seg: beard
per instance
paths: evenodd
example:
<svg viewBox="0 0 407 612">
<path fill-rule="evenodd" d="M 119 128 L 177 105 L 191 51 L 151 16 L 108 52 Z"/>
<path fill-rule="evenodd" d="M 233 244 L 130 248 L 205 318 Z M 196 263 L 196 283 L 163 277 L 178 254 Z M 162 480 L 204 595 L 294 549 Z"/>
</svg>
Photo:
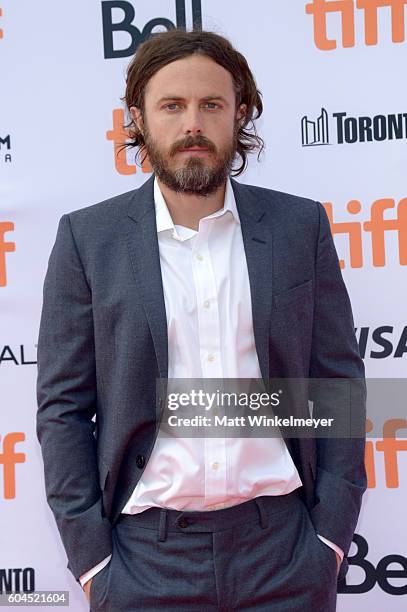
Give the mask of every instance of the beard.
<svg viewBox="0 0 407 612">
<path fill-rule="evenodd" d="M 202 135 L 188 136 L 183 140 L 173 144 L 166 155 L 151 135 L 147 125 L 144 120 L 144 151 L 147 155 L 155 173 L 165 186 L 178 193 L 191 194 L 204 197 L 213 193 L 223 184 L 231 172 L 238 145 L 238 123 L 235 124 L 231 141 L 218 152 L 214 143 Z M 201 157 L 192 155 L 183 162 L 181 167 L 172 169 L 170 163 L 180 149 L 195 147 L 207 147 L 209 153 Z M 215 156 L 215 161 L 211 162 L 212 157 Z"/>
</svg>

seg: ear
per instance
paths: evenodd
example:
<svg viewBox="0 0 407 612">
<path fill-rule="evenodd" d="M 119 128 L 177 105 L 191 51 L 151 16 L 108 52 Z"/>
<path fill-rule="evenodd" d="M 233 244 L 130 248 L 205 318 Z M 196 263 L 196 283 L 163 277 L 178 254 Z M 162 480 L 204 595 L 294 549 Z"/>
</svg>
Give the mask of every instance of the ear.
<svg viewBox="0 0 407 612">
<path fill-rule="evenodd" d="M 138 107 L 134 106 L 133 106 L 129 109 L 134 122 L 141 133 L 143 134 L 143 121 L 141 111 Z"/>
<path fill-rule="evenodd" d="M 246 116 L 247 110 L 247 105 L 245 104 L 241 104 L 238 109 L 236 117 L 240 124 L 242 125 L 244 122 Z"/>
</svg>

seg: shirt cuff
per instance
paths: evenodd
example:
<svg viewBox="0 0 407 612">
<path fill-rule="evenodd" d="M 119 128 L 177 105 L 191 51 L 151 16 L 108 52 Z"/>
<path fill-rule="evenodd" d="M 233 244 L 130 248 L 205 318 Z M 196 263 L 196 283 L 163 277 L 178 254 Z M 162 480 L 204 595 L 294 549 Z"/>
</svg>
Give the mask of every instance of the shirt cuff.
<svg viewBox="0 0 407 612">
<path fill-rule="evenodd" d="M 104 559 L 99 563 L 84 574 L 79 577 L 79 580 L 81 584 L 82 588 L 86 582 L 100 571 L 110 560 L 112 555 L 110 554 L 109 556 Z"/>
<path fill-rule="evenodd" d="M 318 538 L 323 541 L 323 542 L 329 546 L 336 552 L 337 552 L 341 559 L 341 563 L 342 561 L 344 556 L 344 552 L 342 549 L 332 542 L 324 537 L 318 534 L 317 533 Z"/>
</svg>

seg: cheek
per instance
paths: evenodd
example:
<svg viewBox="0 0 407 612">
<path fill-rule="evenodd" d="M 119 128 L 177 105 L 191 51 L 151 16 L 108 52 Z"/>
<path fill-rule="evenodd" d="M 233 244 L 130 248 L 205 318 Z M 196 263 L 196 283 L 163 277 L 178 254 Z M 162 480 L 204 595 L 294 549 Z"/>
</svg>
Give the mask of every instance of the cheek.
<svg viewBox="0 0 407 612">
<path fill-rule="evenodd" d="M 171 146 L 176 138 L 173 132 L 173 127 L 167 125 L 163 122 L 155 122 L 154 126 L 149 126 L 149 136 L 155 147 L 162 152 L 166 152 Z"/>
<path fill-rule="evenodd" d="M 233 137 L 233 133 L 236 128 L 236 122 L 234 116 L 230 115 L 231 116 L 216 117 L 213 122 L 215 128 L 218 134 L 225 140 L 229 138 Z"/>
<path fill-rule="evenodd" d="M 182 128 L 179 120 L 172 118 L 162 118 L 156 125 L 156 137 L 161 146 L 169 147 L 177 140 L 183 137 Z"/>
<path fill-rule="evenodd" d="M 233 141 L 234 137 L 234 128 L 233 124 L 225 126 L 224 124 L 219 126 L 212 132 L 214 135 L 214 142 L 219 146 L 227 146 Z"/>
</svg>

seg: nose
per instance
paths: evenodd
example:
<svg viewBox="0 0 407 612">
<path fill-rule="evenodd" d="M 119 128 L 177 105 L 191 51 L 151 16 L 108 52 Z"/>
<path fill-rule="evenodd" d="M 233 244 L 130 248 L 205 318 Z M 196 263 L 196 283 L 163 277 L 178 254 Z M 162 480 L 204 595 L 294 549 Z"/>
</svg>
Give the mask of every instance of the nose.
<svg viewBox="0 0 407 612">
<path fill-rule="evenodd" d="M 192 135 L 201 134 L 203 127 L 203 119 L 202 114 L 198 108 L 190 107 L 186 113 L 185 116 L 184 130 L 185 134 Z"/>
</svg>

